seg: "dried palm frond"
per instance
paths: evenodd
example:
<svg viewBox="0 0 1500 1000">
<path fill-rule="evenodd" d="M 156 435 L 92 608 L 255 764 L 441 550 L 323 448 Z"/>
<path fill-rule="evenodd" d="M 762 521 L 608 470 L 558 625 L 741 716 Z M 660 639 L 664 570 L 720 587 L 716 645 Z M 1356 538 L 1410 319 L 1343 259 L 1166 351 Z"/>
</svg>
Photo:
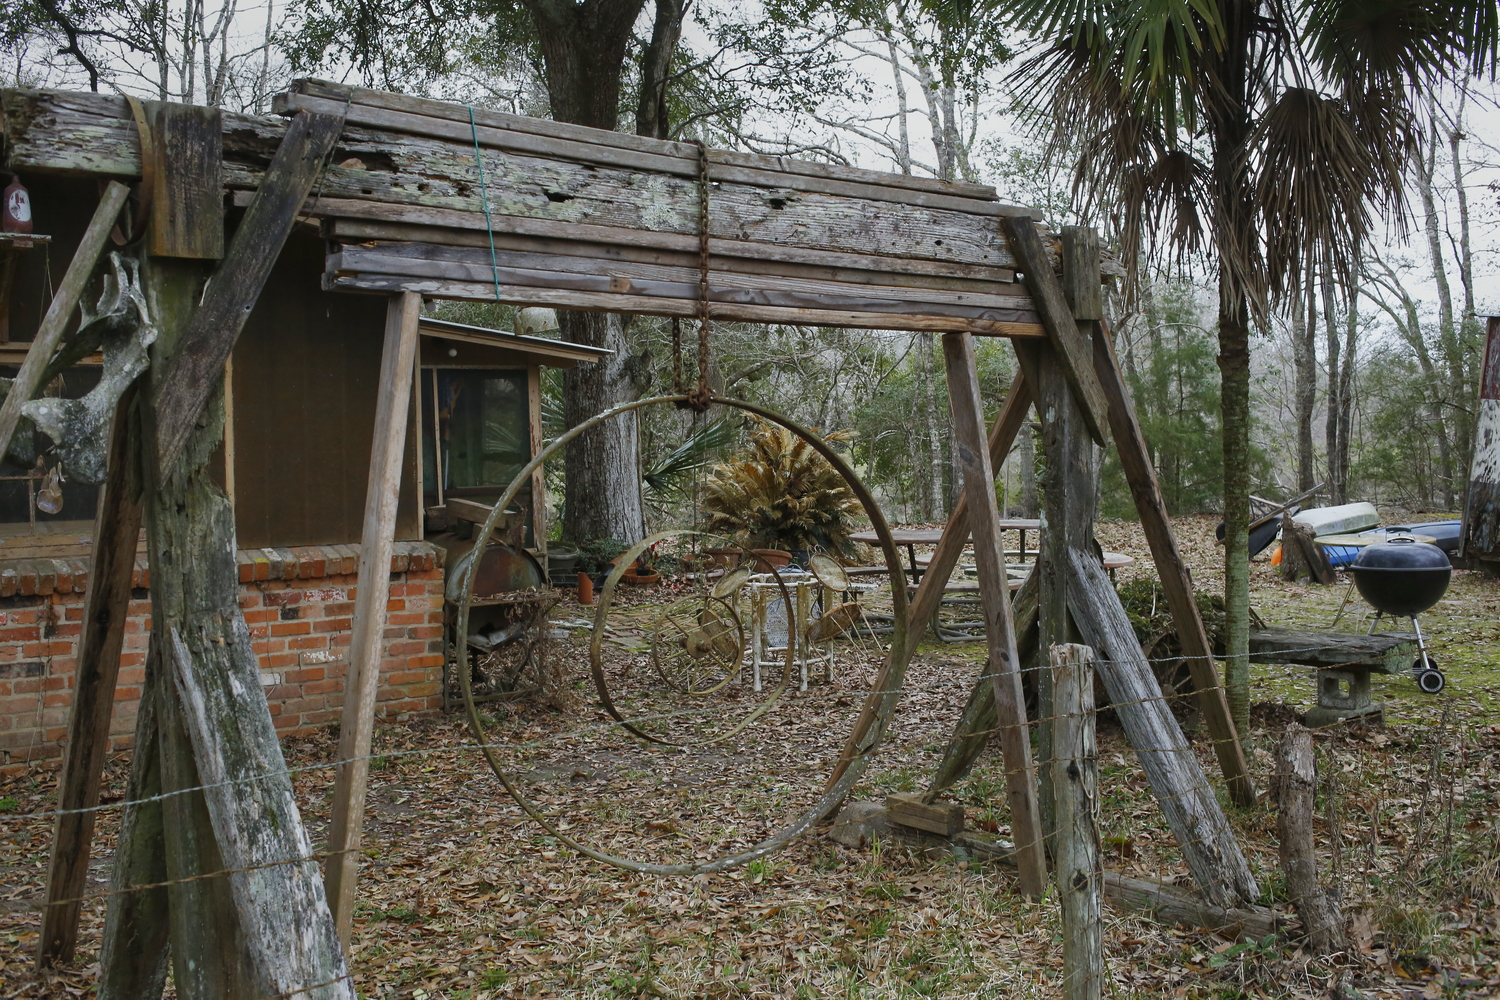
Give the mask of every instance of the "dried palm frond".
<svg viewBox="0 0 1500 1000">
<path fill-rule="evenodd" d="M 704 488 L 705 528 L 733 537 L 741 545 L 797 550 L 822 550 L 845 554 L 852 554 L 851 527 L 860 510 L 860 503 L 838 472 L 806 441 L 784 428 L 759 420 L 748 450 L 715 467 Z M 836 440 L 843 435 L 834 434 L 827 439 Z"/>
</svg>

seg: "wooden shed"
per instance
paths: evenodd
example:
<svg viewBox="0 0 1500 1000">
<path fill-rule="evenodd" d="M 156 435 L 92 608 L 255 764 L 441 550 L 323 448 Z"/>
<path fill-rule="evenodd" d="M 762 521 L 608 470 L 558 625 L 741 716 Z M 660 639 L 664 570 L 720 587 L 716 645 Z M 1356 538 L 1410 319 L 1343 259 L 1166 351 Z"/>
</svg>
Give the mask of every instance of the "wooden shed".
<svg viewBox="0 0 1500 1000">
<path fill-rule="evenodd" d="M 284 732 L 304 731 L 336 719 L 374 434 L 386 311 L 384 296 L 350 295 L 323 289 L 326 245 L 316 223 L 299 224 L 286 242 L 230 359 L 222 446 L 213 460 L 214 477 L 234 501 L 242 595 L 262 664 L 262 679 Z M 391 593 L 406 633 L 388 640 L 384 655 L 386 713 L 431 710 L 440 706 L 441 607 L 446 555 L 444 505 L 452 497 L 491 503 L 542 444 L 542 368 L 593 363 L 605 350 L 423 317 L 403 460 Z M 43 706 L 48 690 L 69 691 L 101 487 L 62 479 L 53 499 L 45 493 L 57 461 L 45 451 L 35 457 L 25 434 L 0 467 L 0 610 L 12 627 L 0 632 L 0 766 L 58 755 L 67 703 Z M 27 354 L 51 290 L 79 243 L 98 195 L 95 180 L 39 172 L 27 175 L 39 235 L 29 247 L 5 247 L 8 279 L 0 306 L 0 376 L 13 377 Z M 113 731 L 119 740 L 131 732 L 144 656 L 128 641 Z M 526 514 L 526 542 L 545 564 L 546 500 L 540 474 L 516 503 Z M 102 358 L 97 354 L 61 374 L 48 391 L 74 399 L 97 384 Z M 137 590 L 130 629 L 144 647 L 149 581 L 143 540 L 133 581 Z M 244 210 L 231 209 L 227 223 L 232 227 Z"/>
</svg>

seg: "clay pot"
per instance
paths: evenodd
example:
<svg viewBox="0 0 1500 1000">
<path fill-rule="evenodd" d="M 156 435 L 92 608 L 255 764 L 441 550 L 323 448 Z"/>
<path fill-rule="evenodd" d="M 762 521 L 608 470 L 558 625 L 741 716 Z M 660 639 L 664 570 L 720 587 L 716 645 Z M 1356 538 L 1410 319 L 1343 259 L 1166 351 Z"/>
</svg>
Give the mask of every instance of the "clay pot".
<svg viewBox="0 0 1500 1000">
<path fill-rule="evenodd" d="M 789 565 L 792 561 L 792 554 L 786 550 L 768 549 L 751 549 L 752 554 L 756 557 L 755 566 L 755 571 L 761 573 L 770 572 L 773 567 L 779 570 Z"/>
</svg>

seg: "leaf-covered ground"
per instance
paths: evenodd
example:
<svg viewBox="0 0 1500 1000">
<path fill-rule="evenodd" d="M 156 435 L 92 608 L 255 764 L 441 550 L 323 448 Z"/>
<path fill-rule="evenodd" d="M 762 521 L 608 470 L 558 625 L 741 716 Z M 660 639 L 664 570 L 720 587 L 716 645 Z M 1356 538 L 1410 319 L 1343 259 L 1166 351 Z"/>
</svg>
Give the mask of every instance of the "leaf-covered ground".
<svg viewBox="0 0 1500 1000">
<path fill-rule="evenodd" d="M 1011 869 L 932 856 L 890 843 L 859 851 L 834 844 L 819 826 L 783 851 L 730 872 L 684 877 L 632 873 L 580 856 L 525 816 L 488 771 L 460 717 L 379 726 L 352 964 L 361 994 L 378 997 L 1057 997 L 1062 933 L 1056 901 L 1019 898 Z M 1338 889 L 1352 929 L 1352 953 L 1333 964 L 1309 960 L 1293 939 L 1238 943 L 1106 908 L 1105 948 L 1113 997 L 1462 997 L 1500 994 L 1497 817 L 1500 813 L 1500 726 L 1495 716 L 1500 583 L 1457 572 L 1446 601 L 1423 619 L 1450 685 L 1439 697 L 1420 694 L 1408 676 L 1375 678 L 1387 725 L 1319 733 L 1319 842 L 1326 881 Z M 664 690 L 642 639 L 669 593 L 632 593 L 612 619 L 605 671 L 622 712 L 656 735 L 694 746 L 652 748 L 623 735 L 582 688 L 573 713 L 522 703 L 488 711 L 503 763 L 564 833 L 599 850 L 650 863 L 696 862 L 759 842 L 811 805 L 870 684 L 879 654 L 870 642 L 842 649 L 827 683 L 817 670 L 805 694 L 795 681 L 764 715 L 748 718 L 768 697 L 732 685 L 712 696 L 690 697 Z M 50 834 L 54 773 L 44 770 L 0 788 L 0 992 L 7 996 L 90 995 L 104 913 L 102 897 L 86 905 L 78 961 L 44 980 L 31 970 Z M 982 643 L 924 644 L 887 745 L 852 796 L 868 800 L 925 785 L 983 656 Z M 1128 746 L 1107 718 L 1100 725 L 1101 817 L 1106 866 L 1133 875 L 1189 881 Z M 1246 751 L 1262 788 L 1280 729 L 1315 700 L 1307 670 L 1255 667 L 1255 724 Z M 1267 623 L 1329 628 L 1345 589 L 1288 585 L 1257 563 L 1253 601 Z M 335 740 L 331 734 L 285 745 L 314 840 L 325 833 Z M 1229 814 L 1270 905 L 1282 906 L 1273 810 L 1266 804 Z M 976 827 L 1007 831 L 998 758 L 989 753 L 953 794 Z M 1199 587 L 1218 584 L 1211 521 L 1187 519 L 1178 530 Z M 1150 573 L 1136 525 L 1100 524 L 1103 546 L 1141 558 L 1121 575 Z M 89 891 L 107 891 L 117 809 L 102 811 Z M 587 673 L 587 630 L 553 642 L 554 661 Z M 128 757 L 111 762 L 107 795 L 123 795 Z M 1363 629 L 1365 610 L 1355 595 L 1340 627 Z M 553 616 L 565 625 L 584 616 L 566 602 Z"/>
</svg>

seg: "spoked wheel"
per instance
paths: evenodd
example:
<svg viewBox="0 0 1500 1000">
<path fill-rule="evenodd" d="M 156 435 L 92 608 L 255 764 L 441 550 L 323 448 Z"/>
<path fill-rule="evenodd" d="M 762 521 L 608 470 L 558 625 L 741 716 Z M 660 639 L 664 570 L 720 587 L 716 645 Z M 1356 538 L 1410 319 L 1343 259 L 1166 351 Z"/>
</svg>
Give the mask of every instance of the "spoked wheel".
<svg viewBox="0 0 1500 1000">
<path fill-rule="evenodd" d="M 485 700 L 514 695 L 539 686 L 541 644 L 528 633 L 521 633 L 509 641 L 473 659 L 471 670 L 471 680 L 477 700 Z"/>
<path fill-rule="evenodd" d="M 719 691 L 738 675 L 745 646 L 744 628 L 733 608 L 720 597 L 708 596 L 684 599 L 669 606 L 652 621 L 649 628 L 650 649 L 653 666 L 663 681 L 676 690 L 695 696 L 707 696 Z"/>
</svg>

